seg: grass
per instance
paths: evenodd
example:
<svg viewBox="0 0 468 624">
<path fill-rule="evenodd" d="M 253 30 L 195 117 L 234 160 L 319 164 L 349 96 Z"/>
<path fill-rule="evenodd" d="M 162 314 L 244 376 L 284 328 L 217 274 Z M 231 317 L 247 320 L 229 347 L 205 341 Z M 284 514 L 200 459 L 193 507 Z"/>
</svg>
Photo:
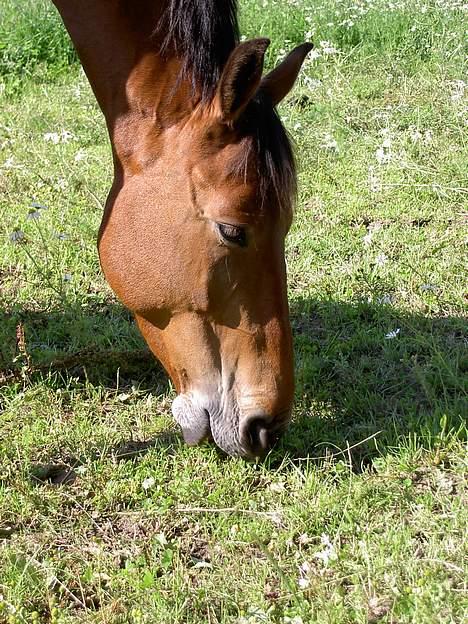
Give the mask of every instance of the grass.
<svg viewBox="0 0 468 624">
<path fill-rule="evenodd" d="M 300 197 L 287 248 L 291 312 L 295 343 L 297 388 L 294 422 L 285 438 L 262 466 L 224 457 L 214 447 L 185 448 L 169 413 L 173 391 L 159 366 L 152 361 L 127 312 L 116 301 L 100 273 L 95 244 L 102 203 L 110 182 L 111 162 L 103 120 L 48 2 L 22 2 L 20 19 L 17 0 L 0 0 L 0 67 L 3 82 L 0 137 L 0 623 L 250 623 L 460 623 L 466 620 L 466 371 L 466 262 L 463 254 L 466 220 L 466 99 L 464 95 L 462 8 L 458 2 L 378 2 L 266 3 L 242 2 L 245 34 L 268 34 L 273 40 L 269 63 L 312 30 L 320 56 L 308 61 L 294 92 L 282 106 L 281 114 L 295 140 L 300 161 Z"/>
</svg>

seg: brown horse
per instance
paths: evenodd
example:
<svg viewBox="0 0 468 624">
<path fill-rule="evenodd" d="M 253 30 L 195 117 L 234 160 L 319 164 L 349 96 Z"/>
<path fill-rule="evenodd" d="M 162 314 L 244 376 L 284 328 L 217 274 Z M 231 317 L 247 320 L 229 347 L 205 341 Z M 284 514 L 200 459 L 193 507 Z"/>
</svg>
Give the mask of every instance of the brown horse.
<svg viewBox="0 0 468 624">
<path fill-rule="evenodd" d="M 187 443 L 194 444 L 210 437 L 229 454 L 251 457 L 263 456 L 290 420 L 294 386 L 292 343 L 287 304 L 284 240 L 291 223 L 296 178 L 292 148 L 274 108 L 292 88 L 310 44 L 299 45 L 273 71 L 262 77 L 264 55 L 270 40 L 256 39 L 238 44 L 237 0 L 54 0 L 77 50 L 109 129 L 114 163 L 114 181 L 108 197 L 99 236 L 99 254 L 105 277 L 121 301 L 131 310 L 146 341 L 167 370 L 178 392 L 172 410 Z"/>
</svg>

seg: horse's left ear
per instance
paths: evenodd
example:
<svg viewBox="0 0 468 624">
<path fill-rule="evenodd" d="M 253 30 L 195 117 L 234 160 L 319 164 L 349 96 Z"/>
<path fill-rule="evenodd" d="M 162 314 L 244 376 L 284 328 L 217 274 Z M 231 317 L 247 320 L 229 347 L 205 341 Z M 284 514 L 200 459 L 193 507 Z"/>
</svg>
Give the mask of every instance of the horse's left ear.
<svg viewBox="0 0 468 624">
<path fill-rule="evenodd" d="M 260 90 L 267 94 L 274 107 L 286 96 L 293 86 L 306 56 L 313 47 L 312 43 L 304 43 L 292 50 L 282 62 L 262 79 L 260 85 Z"/>
<path fill-rule="evenodd" d="M 239 118 L 250 100 L 259 87 L 262 75 L 265 52 L 270 42 L 268 38 L 258 38 L 240 43 L 231 53 L 221 76 L 216 95 L 217 112 L 224 122 L 232 122 Z"/>
</svg>

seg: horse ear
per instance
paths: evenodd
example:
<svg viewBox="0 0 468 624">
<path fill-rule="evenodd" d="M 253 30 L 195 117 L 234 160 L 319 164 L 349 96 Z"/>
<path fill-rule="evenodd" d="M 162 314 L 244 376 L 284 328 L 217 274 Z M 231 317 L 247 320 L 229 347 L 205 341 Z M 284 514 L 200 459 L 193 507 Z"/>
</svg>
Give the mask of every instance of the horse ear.
<svg viewBox="0 0 468 624">
<path fill-rule="evenodd" d="M 286 96 L 293 86 L 306 56 L 313 47 L 312 43 L 304 43 L 292 50 L 280 64 L 263 78 L 260 84 L 260 90 L 268 95 L 274 107 Z"/>
<path fill-rule="evenodd" d="M 271 40 L 264 38 L 260 38 L 247 41 L 240 44 L 230 54 L 219 83 L 216 96 L 222 121 L 229 122 L 235 121 L 242 113 L 251 98 L 257 90 L 260 84 L 263 69 L 264 55 Z"/>
</svg>

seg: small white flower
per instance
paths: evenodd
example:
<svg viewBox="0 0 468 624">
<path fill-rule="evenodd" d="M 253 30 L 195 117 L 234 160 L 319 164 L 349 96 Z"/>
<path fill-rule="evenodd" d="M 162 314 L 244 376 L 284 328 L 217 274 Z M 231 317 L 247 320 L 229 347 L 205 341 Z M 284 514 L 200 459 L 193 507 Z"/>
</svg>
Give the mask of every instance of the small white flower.
<svg viewBox="0 0 468 624">
<path fill-rule="evenodd" d="M 322 551 L 318 552 L 313 556 L 316 558 L 322 561 L 325 566 L 327 566 L 329 562 L 329 561 L 334 559 L 333 555 L 333 551 L 330 549 L 325 549 Z"/>
<path fill-rule="evenodd" d="M 309 562 L 305 561 L 304 561 L 299 568 L 301 574 L 305 575 L 309 574 L 311 570 L 311 566 Z"/>
<path fill-rule="evenodd" d="M 339 151 L 339 147 L 337 142 L 333 136 L 329 133 L 328 133 L 324 135 L 324 140 L 321 146 L 323 148 L 332 151 L 337 152 Z"/>
<path fill-rule="evenodd" d="M 396 329 L 391 331 L 385 335 L 385 339 L 388 340 L 395 339 L 398 335 L 400 332 L 400 328 L 396 328 Z"/>
<path fill-rule="evenodd" d="M 277 58 L 277 62 L 281 60 L 286 54 L 286 50 L 283 48 L 281 48 L 278 52 Z"/>
<path fill-rule="evenodd" d="M 70 131 L 63 129 L 60 133 L 54 132 L 50 132 L 43 134 L 43 138 L 45 142 L 52 142 L 53 144 L 57 144 L 61 142 L 66 143 L 74 139 L 74 135 Z"/>
<path fill-rule="evenodd" d="M 425 144 L 429 144 L 432 143 L 433 138 L 433 134 L 432 130 L 429 129 L 425 131 L 424 136 L 424 142 Z"/>
<path fill-rule="evenodd" d="M 317 50 L 316 49 L 312 49 L 309 53 L 307 57 L 307 59 L 310 63 L 311 62 L 320 58 L 321 57 L 321 53 Z"/>
<path fill-rule="evenodd" d="M 305 76 L 304 78 L 304 82 L 307 87 L 312 90 L 314 90 L 322 86 L 322 82 L 318 79 L 315 79 L 309 76 Z"/>
<path fill-rule="evenodd" d="M 299 573 L 298 584 L 301 589 L 306 589 L 310 584 L 310 579 L 308 578 L 311 571 L 311 566 L 309 562 L 305 561 L 299 566 Z"/>
<path fill-rule="evenodd" d="M 311 542 L 311 539 L 305 532 L 298 537 L 298 540 L 299 544 L 304 545 L 305 545 Z"/>
<path fill-rule="evenodd" d="M 269 489 L 273 492 L 279 493 L 284 491 L 285 490 L 285 486 L 283 482 L 273 482 L 269 485 Z"/>
<path fill-rule="evenodd" d="M 160 532 L 154 536 L 154 539 L 159 545 L 163 547 L 167 545 L 168 545 L 168 541 L 164 533 Z"/>
<path fill-rule="evenodd" d="M 199 561 L 191 568 L 194 569 L 204 569 L 202 568 L 212 569 L 213 567 L 214 566 L 210 563 L 206 561 Z"/>
<path fill-rule="evenodd" d="M 371 244 L 374 237 L 375 232 L 377 232 L 382 228 L 382 224 L 377 221 L 376 222 L 370 223 L 367 227 L 367 234 L 362 238 L 362 242 L 363 242 L 365 247 L 369 247 L 370 243 Z M 386 260 L 386 255 L 385 258 Z"/>
<path fill-rule="evenodd" d="M 61 142 L 66 143 L 74 139 L 75 138 L 73 134 L 69 131 L 64 129 L 61 132 Z"/>
<path fill-rule="evenodd" d="M 337 559 L 338 557 L 335 548 L 331 542 L 329 536 L 323 533 L 321 537 L 321 542 L 325 549 L 314 554 L 314 558 L 321 560 L 326 567 L 329 562 Z"/>
<path fill-rule="evenodd" d="M 377 149 L 376 152 L 376 157 L 377 161 L 380 165 L 387 164 L 391 161 L 391 151 L 382 146 Z"/>
<path fill-rule="evenodd" d="M 377 299 L 377 303 L 381 305 L 390 305 L 392 302 L 391 296 L 387 294 L 386 294 L 381 297 L 378 297 Z"/>
<path fill-rule="evenodd" d="M 142 487 L 145 491 L 150 489 L 154 486 L 156 482 L 154 478 L 153 477 L 149 477 L 145 479 L 144 479 L 142 483 Z"/>
<path fill-rule="evenodd" d="M 56 183 L 55 185 L 58 190 L 64 190 L 68 187 L 68 183 L 66 179 L 62 178 L 59 178 Z"/>
<path fill-rule="evenodd" d="M 60 138 L 57 132 L 48 132 L 43 135 L 43 138 L 45 142 L 52 142 L 53 144 L 57 144 L 60 142 Z"/>
<path fill-rule="evenodd" d="M 418 142 L 422 139 L 423 135 L 421 131 L 420 130 L 416 128 L 412 128 L 410 134 L 411 139 L 413 143 L 417 143 Z"/>
<path fill-rule="evenodd" d="M 337 54 L 339 51 L 333 44 L 328 41 L 320 41 L 320 46 L 322 49 L 323 54 L 330 55 Z"/>
<path fill-rule="evenodd" d="M 84 149 L 79 149 L 74 158 L 75 162 L 78 162 L 84 160 L 86 157 L 86 153 Z"/>
<path fill-rule="evenodd" d="M 467 86 L 463 80 L 454 80 L 449 83 L 452 91 L 451 96 L 451 100 L 455 102 L 460 101 L 464 98 L 464 93 Z"/>
<path fill-rule="evenodd" d="M 388 258 L 386 254 L 382 253 L 381 253 L 377 255 L 374 261 L 377 266 L 381 266 L 385 265 L 388 261 Z"/>
<path fill-rule="evenodd" d="M 14 157 L 10 157 L 3 163 L 2 167 L 6 169 L 11 169 L 16 167 L 19 165 L 16 165 Z"/>
<path fill-rule="evenodd" d="M 9 236 L 11 242 L 16 243 L 21 241 L 24 239 L 25 235 L 20 229 L 14 229 L 12 233 L 11 231 L 10 238 Z"/>
</svg>

